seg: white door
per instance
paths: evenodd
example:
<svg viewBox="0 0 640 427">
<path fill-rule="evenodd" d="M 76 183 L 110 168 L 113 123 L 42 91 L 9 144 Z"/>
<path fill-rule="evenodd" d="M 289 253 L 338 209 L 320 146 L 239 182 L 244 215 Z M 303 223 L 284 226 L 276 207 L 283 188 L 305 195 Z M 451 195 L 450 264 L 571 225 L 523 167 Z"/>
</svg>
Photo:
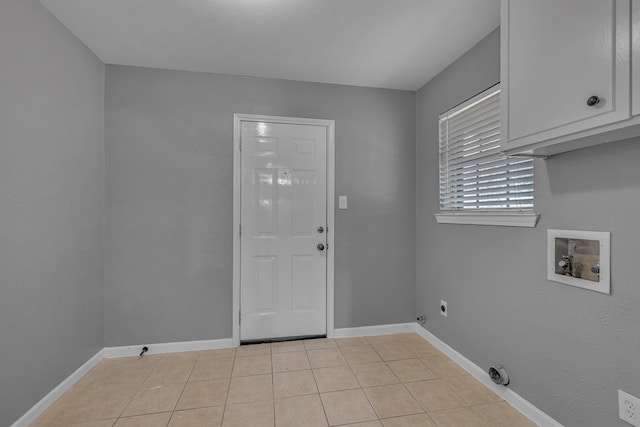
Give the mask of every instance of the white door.
<svg viewBox="0 0 640 427">
<path fill-rule="evenodd" d="M 323 126 L 244 121 L 241 125 L 241 191 L 240 324 L 240 337 L 242 341 L 286 337 L 326 335 L 327 273 L 327 211 L 327 154 L 327 128 Z"/>
</svg>

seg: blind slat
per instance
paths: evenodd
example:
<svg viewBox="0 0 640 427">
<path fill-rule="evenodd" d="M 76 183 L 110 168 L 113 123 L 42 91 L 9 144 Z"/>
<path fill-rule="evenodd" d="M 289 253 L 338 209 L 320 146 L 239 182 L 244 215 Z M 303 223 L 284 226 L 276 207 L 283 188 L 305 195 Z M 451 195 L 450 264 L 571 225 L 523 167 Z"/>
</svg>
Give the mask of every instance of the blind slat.
<svg viewBox="0 0 640 427">
<path fill-rule="evenodd" d="M 454 123 L 448 122 L 448 133 L 450 137 L 458 137 L 461 135 L 467 134 L 485 126 L 489 126 L 494 123 L 497 116 L 499 119 L 499 108 L 496 108 L 478 115 L 474 120 L 467 120 Z"/>
<path fill-rule="evenodd" d="M 463 194 L 457 197 L 447 197 L 441 198 L 441 201 L 450 202 L 462 201 L 465 202 L 476 200 L 481 200 L 514 199 L 527 198 L 531 196 L 531 191 L 533 188 L 533 184 L 528 186 L 522 186 L 520 191 L 515 189 L 519 187 L 514 187 L 512 191 L 507 192 L 499 191 L 479 191 L 467 194 Z"/>
<path fill-rule="evenodd" d="M 483 171 L 472 168 L 462 169 L 455 171 L 448 171 L 444 170 L 440 171 L 440 175 L 442 178 L 449 177 L 449 181 L 489 181 L 507 177 L 513 179 L 524 176 L 533 176 L 532 168 L 516 168 L 506 167 L 504 168 L 495 168 L 488 171 Z"/>
<path fill-rule="evenodd" d="M 529 210 L 533 208 L 533 198 L 534 184 L 532 159 L 508 159 L 500 153 L 500 91 L 493 88 L 477 96 L 479 101 L 472 100 L 441 115 L 439 120 L 440 164 L 439 173 L 441 210 L 461 210 L 470 209 Z"/>
<path fill-rule="evenodd" d="M 468 176 L 472 174 L 477 174 L 480 176 L 487 176 L 505 172 L 517 174 L 527 170 L 531 172 L 533 168 L 532 165 L 522 164 L 507 164 L 501 163 L 499 157 L 496 160 L 488 163 L 463 165 L 460 167 L 441 168 L 440 171 L 441 175 L 451 175 L 453 179 L 460 175 Z"/>
<path fill-rule="evenodd" d="M 499 122 L 495 121 L 492 121 L 481 127 L 476 128 L 473 132 L 468 132 L 464 134 L 457 136 L 449 134 L 445 135 L 448 139 L 447 148 L 446 146 L 447 151 L 453 151 L 475 143 L 476 141 L 489 139 L 493 136 L 500 134 L 500 129 Z"/>
<path fill-rule="evenodd" d="M 494 146 L 499 147 L 500 137 L 499 130 L 497 133 L 494 129 L 490 131 L 476 135 L 472 138 L 457 144 L 455 142 L 446 149 L 446 154 L 450 157 L 463 155 L 470 150 L 481 147 L 486 147 Z"/>
<path fill-rule="evenodd" d="M 458 168 L 465 166 L 463 165 L 475 164 L 479 160 L 484 159 L 493 155 L 499 155 L 500 151 L 499 145 L 491 145 L 485 148 L 480 147 L 480 148 L 469 151 L 465 156 L 455 156 L 449 157 L 449 168 L 453 167 Z"/>
<path fill-rule="evenodd" d="M 440 172 L 440 177 L 443 178 L 449 177 L 448 181 L 469 181 L 473 180 L 478 181 L 489 181 L 507 177 L 510 178 L 517 178 L 523 176 L 533 176 L 533 170 L 525 168 L 514 170 L 508 168 L 503 170 L 497 169 L 493 170 L 488 173 L 483 171 L 479 171 L 475 169 L 467 169 L 455 171 L 453 172 L 444 170 Z"/>
</svg>

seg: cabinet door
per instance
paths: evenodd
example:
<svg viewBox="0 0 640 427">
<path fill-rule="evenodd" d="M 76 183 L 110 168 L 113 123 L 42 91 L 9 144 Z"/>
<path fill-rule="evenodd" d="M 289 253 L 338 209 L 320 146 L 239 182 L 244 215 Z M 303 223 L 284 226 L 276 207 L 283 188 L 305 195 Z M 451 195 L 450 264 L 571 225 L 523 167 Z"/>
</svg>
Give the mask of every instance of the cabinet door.
<svg viewBox="0 0 640 427">
<path fill-rule="evenodd" d="M 507 139 L 504 149 L 520 147 L 567 135 L 629 118 L 630 114 L 630 0 L 502 0 L 502 54 L 503 116 Z M 600 100 L 596 105 L 588 106 L 586 100 L 595 95 Z"/>
<path fill-rule="evenodd" d="M 640 0 L 632 0 L 632 85 L 633 93 L 632 106 L 634 115 L 640 115 Z"/>
</svg>

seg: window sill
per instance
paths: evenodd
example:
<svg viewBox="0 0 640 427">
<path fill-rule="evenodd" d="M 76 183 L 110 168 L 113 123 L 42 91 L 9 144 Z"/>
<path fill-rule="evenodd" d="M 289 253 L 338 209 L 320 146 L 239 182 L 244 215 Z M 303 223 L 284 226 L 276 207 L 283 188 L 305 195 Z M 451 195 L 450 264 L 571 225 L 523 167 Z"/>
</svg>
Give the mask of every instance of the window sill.
<svg viewBox="0 0 640 427">
<path fill-rule="evenodd" d="M 466 212 L 462 213 L 438 213 L 434 215 L 439 224 L 459 224 L 482 225 L 504 226 L 517 227 L 527 227 L 532 228 L 536 226 L 540 215 L 535 213 L 509 212 L 485 212 L 471 213 Z"/>
</svg>

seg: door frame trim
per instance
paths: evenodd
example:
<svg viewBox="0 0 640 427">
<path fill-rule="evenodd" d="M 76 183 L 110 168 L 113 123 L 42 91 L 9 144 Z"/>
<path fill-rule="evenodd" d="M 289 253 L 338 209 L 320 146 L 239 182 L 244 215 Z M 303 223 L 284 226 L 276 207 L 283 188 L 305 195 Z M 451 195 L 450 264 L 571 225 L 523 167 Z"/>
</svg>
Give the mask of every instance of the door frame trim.
<svg viewBox="0 0 640 427">
<path fill-rule="evenodd" d="M 241 126 L 242 122 L 255 122 L 262 121 L 274 123 L 306 125 L 323 126 L 327 128 L 327 169 L 326 173 L 327 189 L 326 195 L 327 223 L 328 230 L 327 235 L 327 273 L 326 286 L 327 290 L 326 313 L 326 330 L 328 338 L 333 338 L 335 333 L 334 322 L 334 241 L 335 229 L 334 220 L 335 178 L 335 121 L 331 120 L 246 114 L 245 114 L 235 113 L 234 117 L 233 152 L 233 297 L 232 320 L 232 344 L 237 347 L 240 343 L 240 259 L 241 255 L 240 238 L 241 198 L 241 163 L 240 148 Z"/>
</svg>

